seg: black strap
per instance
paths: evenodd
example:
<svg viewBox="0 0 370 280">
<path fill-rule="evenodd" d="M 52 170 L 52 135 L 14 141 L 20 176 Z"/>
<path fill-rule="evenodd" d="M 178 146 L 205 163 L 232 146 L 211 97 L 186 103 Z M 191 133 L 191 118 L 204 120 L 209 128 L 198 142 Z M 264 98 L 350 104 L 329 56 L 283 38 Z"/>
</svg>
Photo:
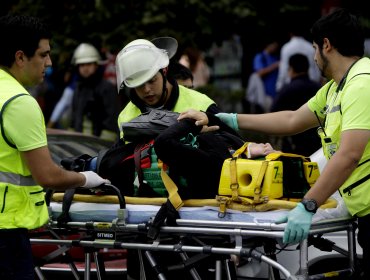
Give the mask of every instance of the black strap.
<svg viewBox="0 0 370 280">
<path fill-rule="evenodd" d="M 139 182 L 139 189 L 143 184 L 143 172 L 141 166 L 141 151 L 145 144 L 139 144 L 135 147 L 134 154 L 135 169 L 137 173 Z"/>
<path fill-rule="evenodd" d="M 148 157 L 150 161 L 150 154 L 148 153 L 150 148 L 152 147 L 152 141 L 149 141 L 151 142 L 140 143 L 136 145 L 134 152 L 134 157 L 135 169 L 138 175 L 139 184 L 139 188 L 143 186 L 144 184 L 144 174 L 141 166 L 142 160 L 143 158 Z"/>
<path fill-rule="evenodd" d="M 141 143 L 137 144 L 134 151 L 134 160 L 135 170 L 137 173 L 139 183 L 138 190 L 138 195 L 136 196 L 143 197 L 161 197 L 161 195 L 154 190 L 145 180 L 144 182 L 144 173 L 141 165 L 144 158 L 149 157 L 149 161 L 150 159 L 149 149 L 152 147 L 152 141 L 148 141 L 150 142 Z"/>
<path fill-rule="evenodd" d="M 174 226 L 177 225 L 176 220 L 180 218 L 180 216 L 178 212 L 174 207 L 170 201 L 171 200 L 167 200 L 161 207 L 154 218 L 154 219 L 149 225 L 149 229 L 147 235 L 148 237 L 152 239 L 156 239 L 157 238 L 160 231 L 160 227 L 164 225 Z"/>
<path fill-rule="evenodd" d="M 8 139 L 5 134 L 3 123 L 3 117 L 2 117 L 6 107 L 10 102 L 16 98 L 25 95 L 29 95 L 25 93 L 21 93 L 14 96 L 9 99 L 4 103 L 0 112 L 0 123 L 1 133 L 3 138 L 8 145 L 13 148 L 16 148 L 16 146 L 8 140 Z"/>
<path fill-rule="evenodd" d="M 337 91 L 342 90 L 346 82 L 346 77 L 345 75 L 344 79 L 342 79 L 337 88 Z M 349 81 L 356 77 L 360 75 L 370 75 L 370 73 L 364 72 L 366 73 L 359 73 L 353 76 Z M 326 99 L 331 88 L 334 83 L 334 80 L 332 80 L 330 85 L 327 90 L 326 95 Z M 324 109 L 324 111 L 326 110 L 327 106 L 327 104 Z M 340 107 L 340 112 L 342 115 L 342 111 Z M 347 71 L 346 76 L 348 73 Z M 348 70 L 349 72 L 349 69 Z"/>
<path fill-rule="evenodd" d="M 45 201 L 47 206 L 49 207 L 50 205 L 51 200 L 53 195 L 55 191 L 52 189 L 46 189 L 45 194 Z"/>
<path fill-rule="evenodd" d="M 69 213 L 69 212 L 73 199 L 76 189 L 67 189 L 64 194 L 63 198 L 62 207 L 62 212 L 57 218 L 57 220 L 58 226 L 63 227 L 64 227 L 67 225 L 65 224 L 71 221 L 71 219 Z"/>
</svg>

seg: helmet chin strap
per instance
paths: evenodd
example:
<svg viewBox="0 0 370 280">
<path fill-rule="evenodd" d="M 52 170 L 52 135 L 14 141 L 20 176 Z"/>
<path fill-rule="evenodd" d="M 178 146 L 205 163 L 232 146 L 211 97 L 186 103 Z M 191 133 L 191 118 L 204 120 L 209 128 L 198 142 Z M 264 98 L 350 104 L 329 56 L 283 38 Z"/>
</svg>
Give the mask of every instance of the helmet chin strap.
<svg viewBox="0 0 370 280">
<path fill-rule="evenodd" d="M 155 106 L 156 108 L 163 107 L 168 95 L 168 90 L 166 86 L 167 82 L 166 73 L 167 72 L 166 69 L 160 69 L 159 72 L 161 73 L 163 81 L 162 92 L 161 97 L 157 104 Z"/>
</svg>

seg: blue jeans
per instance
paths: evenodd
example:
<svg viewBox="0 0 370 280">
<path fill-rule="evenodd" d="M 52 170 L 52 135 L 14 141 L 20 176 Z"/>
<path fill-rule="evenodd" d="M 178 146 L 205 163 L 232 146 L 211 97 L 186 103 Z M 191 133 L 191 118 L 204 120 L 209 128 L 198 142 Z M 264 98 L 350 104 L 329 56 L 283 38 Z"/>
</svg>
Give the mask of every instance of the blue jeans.
<svg viewBox="0 0 370 280">
<path fill-rule="evenodd" d="M 15 280 L 33 280 L 35 279 L 33 258 L 32 253 L 30 241 L 28 235 L 27 229 L 10 229 L 12 230 L 0 229 L 0 279 Z"/>
</svg>

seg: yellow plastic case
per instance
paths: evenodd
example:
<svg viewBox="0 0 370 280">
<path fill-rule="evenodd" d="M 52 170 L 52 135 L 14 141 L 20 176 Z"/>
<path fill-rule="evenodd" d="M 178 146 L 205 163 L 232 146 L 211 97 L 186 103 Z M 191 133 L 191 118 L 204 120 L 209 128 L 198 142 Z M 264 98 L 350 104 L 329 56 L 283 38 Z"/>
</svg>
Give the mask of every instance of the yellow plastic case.
<svg viewBox="0 0 370 280">
<path fill-rule="evenodd" d="M 239 196 L 250 197 L 254 197 L 256 185 L 260 171 L 262 167 L 263 161 L 246 159 L 237 159 L 237 180 L 239 185 L 238 192 Z M 281 161 L 268 161 L 268 165 L 264 177 L 261 188 L 261 197 L 266 196 L 270 199 L 282 198 L 283 194 L 283 166 Z M 219 195 L 231 196 L 232 192 L 230 186 L 231 182 L 230 177 L 230 164 L 231 158 L 224 161 L 221 173 L 219 188 Z M 304 162 L 304 173 L 307 180 L 311 187 L 315 183 L 320 174 L 317 162 Z"/>
</svg>

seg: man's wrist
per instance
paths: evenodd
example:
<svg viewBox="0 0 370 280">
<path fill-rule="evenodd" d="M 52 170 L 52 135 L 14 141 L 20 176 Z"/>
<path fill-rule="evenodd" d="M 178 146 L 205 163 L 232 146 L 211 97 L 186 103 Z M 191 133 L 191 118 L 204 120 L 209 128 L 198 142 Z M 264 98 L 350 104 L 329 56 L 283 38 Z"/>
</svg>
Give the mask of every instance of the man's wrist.
<svg viewBox="0 0 370 280">
<path fill-rule="evenodd" d="M 317 200 L 311 199 L 303 198 L 301 202 L 301 203 L 304 207 L 306 211 L 307 211 L 314 214 L 314 212 L 315 214 L 318 208 L 318 205 L 316 201 Z"/>
</svg>

